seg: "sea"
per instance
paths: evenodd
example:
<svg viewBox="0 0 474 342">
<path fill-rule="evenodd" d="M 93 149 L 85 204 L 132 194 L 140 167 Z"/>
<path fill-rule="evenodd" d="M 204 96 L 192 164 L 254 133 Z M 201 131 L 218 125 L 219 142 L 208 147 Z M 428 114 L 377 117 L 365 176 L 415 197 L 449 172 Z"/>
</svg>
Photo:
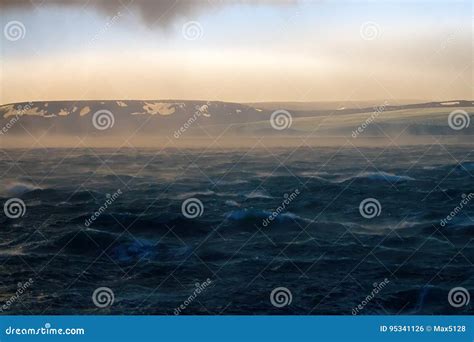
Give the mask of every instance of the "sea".
<svg viewBox="0 0 474 342">
<path fill-rule="evenodd" d="M 333 147 L 202 149 L 67 148 L 0 149 L 0 205 L 0 314 L 226 315 L 457 315 L 474 313 L 474 229 L 474 152 L 471 145 L 434 145 L 374 147 L 337 146 Z"/>
</svg>

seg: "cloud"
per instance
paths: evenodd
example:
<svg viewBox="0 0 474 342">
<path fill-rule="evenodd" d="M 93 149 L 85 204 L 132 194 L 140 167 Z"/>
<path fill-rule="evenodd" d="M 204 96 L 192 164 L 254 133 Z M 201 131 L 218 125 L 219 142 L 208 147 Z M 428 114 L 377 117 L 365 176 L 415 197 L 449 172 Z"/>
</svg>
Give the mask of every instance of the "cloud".
<svg viewBox="0 0 474 342">
<path fill-rule="evenodd" d="M 298 0 L 281 0 L 277 1 L 267 0 L 212 0 L 202 1 L 198 0 L 194 1 L 190 0 L 96 0 L 94 1 L 82 0 L 0 0 L 0 9 L 5 10 L 16 10 L 18 9 L 29 10 L 51 6 L 62 7 L 68 7 L 91 8 L 110 16 L 116 15 L 118 11 L 124 13 L 128 10 L 132 11 L 136 11 L 146 24 L 164 26 L 181 17 L 188 17 L 217 8 L 236 4 L 255 5 L 282 5 L 295 4 Z"/>
</svg>

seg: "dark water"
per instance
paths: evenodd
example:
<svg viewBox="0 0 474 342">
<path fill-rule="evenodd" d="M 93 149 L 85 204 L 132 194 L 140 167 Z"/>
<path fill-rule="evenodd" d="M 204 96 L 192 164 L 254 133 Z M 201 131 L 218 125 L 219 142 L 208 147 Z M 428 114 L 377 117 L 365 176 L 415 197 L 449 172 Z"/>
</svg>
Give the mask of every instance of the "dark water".
<svg viewBox="0 0 474 342">
<path fill-rule="evenodd" d="M 474 188 L 474 154 L 471 147 L 434 146 L 353 149 L 343 148 L 325 148 L 230 150 L 114 150 L 98 149 L 0 150 L 1 187 L 0 204 L 13 197 L 22 199 L 26 206 L 24 217 L 12 219 L 0 214 L 0 237 L 1 303 L 6 303 L 29 278 L 34 282 L 2 311 L 6 314 L 171 314 L 195 292 L 196 284 L 210 280 L 211 284 L 188 302 L 182 314 L 350 314 L 382 281 L 388 281 L 374 297 L 365 303 L 358 314 L 465 314 L 474 312 L 472 302 L 457 308 L 449 304 L 448 293 L 453 287 L 463 287 L 474 294 L 474 205 L 470 202 L 443 227 L 440 223 Z M 92 293 L 99 287 L 110 287 L 115 297 L 113 304 L 101 309 L 93 304 Z M 270 294 L 276 287 L 286 287 L 292 294 L 291 304 L 280 308 L 271 305 Z M 189 198 L 198 198 L 203 204 L 203 214 L 191 220 L 182 214 L 182 203 Z M 359 210 L 360 203 L 367 198 L 377 199 L 382 207 L 378 217 L 364 219 Z M 112 202 L 89 226 L 84 222 L 107 201 Z M 268 216 L 285 202 L 284 209 L 269 222 Z"/>
</svg>

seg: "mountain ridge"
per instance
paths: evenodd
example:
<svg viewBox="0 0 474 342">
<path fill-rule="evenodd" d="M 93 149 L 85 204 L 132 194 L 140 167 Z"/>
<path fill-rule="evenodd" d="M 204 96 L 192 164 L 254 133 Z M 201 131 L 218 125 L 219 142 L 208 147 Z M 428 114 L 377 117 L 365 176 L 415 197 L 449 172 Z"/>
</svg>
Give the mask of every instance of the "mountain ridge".
<svg viewBox="0 0 474 342">
<path fill-rule="evenodd" d="M 0 136 L 3 142 L 12 137 L 25 136 L 55 136 L 100 137 L 121 136 L 136 131 L 143 137 L 164 137 L 172 139 L 191 137 L 206 137 L 213 138 L 223 136 L 229 137 L 250 136 L 293 137 L 310 135 L 351 137 L 355 131 L 363 129 L 363 134 L 357 133 L 357 136 L 372 137 L 397 136 L 403 134 L 413 136 L 440 135 L 467 136 L 474 135 L 474 124 L 470 125 L 474 102 L 470 100 L 454 100 L 397 105 L 393 105 L 387 102 L 372 107 L 301 110 L 288 110 L 283 107 L 276 111 L 261 106 L 220 101 L 171 100 L 98 100 L 22 102 L 0 106 Z M 467 124 L 462 130 L 453 129 L 448 123 L 449 114 L 459 110 Z M 274 119 L 275 113 L 280 121 Z"/>
</svg>

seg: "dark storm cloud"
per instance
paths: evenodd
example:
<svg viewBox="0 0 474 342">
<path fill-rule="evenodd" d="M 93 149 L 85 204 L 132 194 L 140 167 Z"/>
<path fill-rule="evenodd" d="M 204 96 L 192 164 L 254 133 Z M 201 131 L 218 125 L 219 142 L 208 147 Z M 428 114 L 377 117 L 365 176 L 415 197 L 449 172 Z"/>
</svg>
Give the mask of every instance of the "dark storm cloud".
<svg viewBox="0 0 474 342">
<path fill-rule="evenodd" d="M 296 3 L 297 0 L 219 0 L 88 0 L 0 0 L 0 8 L 4 10 L 19 9 L 32 9 L 36 7 L 41 8 L 51 6 L 76 7 L 81 7 L 95 9 L 104 14 L 113 16 L 118 12 L 124 13 L 128 8 L 132 11 L 136 11 L 147 24 L 165 25 L 180 17 L 186 17 L 220 7 L 236 4 L 258 5 L 262 4 L 281 5 Z"/>
</svg>

